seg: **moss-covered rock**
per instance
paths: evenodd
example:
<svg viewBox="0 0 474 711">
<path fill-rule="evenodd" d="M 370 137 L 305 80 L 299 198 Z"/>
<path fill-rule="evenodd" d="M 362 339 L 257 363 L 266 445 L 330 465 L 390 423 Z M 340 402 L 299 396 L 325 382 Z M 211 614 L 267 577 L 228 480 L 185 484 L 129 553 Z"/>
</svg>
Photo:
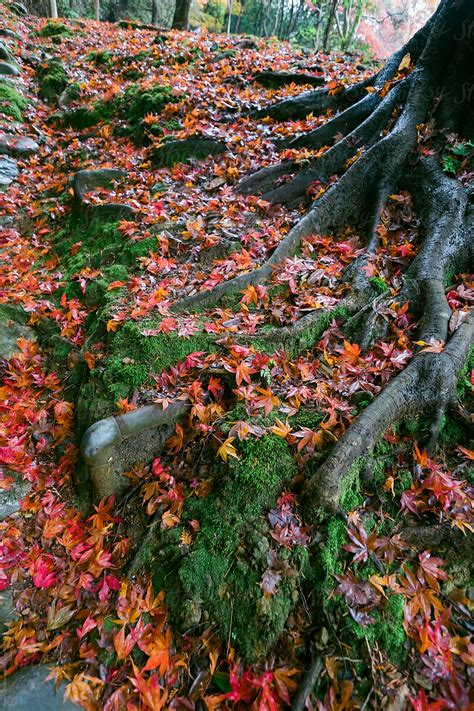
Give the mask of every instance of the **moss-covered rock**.
<svg viewBox="0 0 474 711">
<path fill-rule="evenodd" d="M 14 120 L 20 122 L 23 120 L 23 112 L 27 106 L 27 101 L 15 88 L 11 82 L 7 80 L 0 80 L 0 112 L 10 117 Z"/>
<path fill-rule="evenodd" d="M 48 101 L 52 101 L 58 97 L 68 85 L 68 78 L 62 61 L 58 58 L 53 58 L 45 61 L 38 65 L 37 72 L 37 76 L 39 87 L 39 94 L 42 99 Z"/>
<path fill-rule="evenodd" d="M 71 33 L 68 27 L 63 23 L 57 20 L 48 20 L 42 28 L 37 32 L 38 36 L 43 37 L 66 36 L 70 35 Z"/>
</svg>

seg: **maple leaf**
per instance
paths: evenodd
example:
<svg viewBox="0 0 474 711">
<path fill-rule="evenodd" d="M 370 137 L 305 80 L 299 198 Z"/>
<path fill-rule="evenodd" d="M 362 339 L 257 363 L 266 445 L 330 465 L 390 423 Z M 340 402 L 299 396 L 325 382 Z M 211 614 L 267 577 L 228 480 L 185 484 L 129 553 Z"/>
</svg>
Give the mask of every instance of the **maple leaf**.
<svg viewBox="0 0 474 711">
<path fill-rule="evenodd" d="M 276 435 L 284 439 L 292 432 L 292 428 L 288 423 L 288 419 L 285 424 L 277 418 L 274 425 L 270 427 L 270 431 Z"/>
<path fill-rule="evenodd" d="M 113 641 L 113 645 L 119 660 L 125 659 L 131 652 L 135 646 L 136 642 L 132 634 L 125 635 L 125 624 L 119 632 L 114 635 Z"/>
<path fill-rule="evenodd" d="M 233 445 L 234 437 L 228 437 L 219 448 L 216 455 L 220 456 L 223 461 L 227 462 L 229 456 L 238 459 L 238 455 L 237 451 Z"/>
<path fill-rule="evenodd" d="M 357 530 L 349 528 L 347 530 L 347 534 L 352 543 L 344 545 L 343 548 L 348 551 L 354 553 L 353 562 L 366 562 L 371 552 L 375 551 L 375 547 L 377 535 L 375 529 L 369 536 L 366 532 L 362 525 L 360 525 Z"/>
</svg>

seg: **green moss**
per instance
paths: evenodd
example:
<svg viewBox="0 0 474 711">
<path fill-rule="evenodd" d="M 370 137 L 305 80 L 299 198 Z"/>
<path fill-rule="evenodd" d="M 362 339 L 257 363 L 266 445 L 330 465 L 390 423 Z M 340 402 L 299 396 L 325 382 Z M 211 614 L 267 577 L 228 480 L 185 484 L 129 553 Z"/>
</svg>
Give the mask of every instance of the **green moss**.
<svg viewBox="0 0 474 711">
<path fill-rule="evenodd" d="M 42 28 L 37 32 L 38 36 L 43 37 L 63 36 L 67 36 L 71 34 L 69 28 L 64 24 L 57 20 L 48 20 Z"/>
<path fill-rule="evenodd" d="M 150 328 L 156 328 L 158 322 L 144 321 L 137 322 L 128 321 L 116 333 L 111 345 L 111 356 L 107 359 L 104 375 L 104 381 L 110 395 L 116 399 L 130 395 L 132 390 L 139 387 L 147 380 L 149 373 L 158 372 L 183 359 L 192 352 L 201 351 L 207 352 L 215 349 L 214 339 L 206 334 L 197 334 L 189 338 L 183 338 L 174 333 L 151 336 L 143 336 L 141 331 Z"/>
<path fill-rule="evenodd" d="M 322 580 L 325 585 L 332 587 L 335 581 L 334 576 L 342 571 L 342 559 L 345 554 L 342 547 L 347 543 L 346 523 L 340 519 L 332 519 L 328 525 L 326 541 L 321 550 L 321 568 Z"/>
<path fill-rule="evenodd" d="M 216 490 L 205 499 L 193 498 L 187 500 L 182 521 L 197 519 L 200 523 L 200 531 L 189 553 L 181 560 L 176 544 L 170 544 L 171 535 L 164 534 L 158 548 L 161 553 L 155 560 L 152 573 L 157 588 L 168 587 L 168 599 L 174 619 L 186 630 L 202 623 L 214 624 L 222 639 L 231 642 L 247 660 L 263 659 L 280 636 L 297 595 L 295 582 L 297 573 L 306 562 L 307 556 L 286 551 L 281 551 L 281 565 L 286 571 L 279 582 L 275 594 L 265 599 L 259 584 L 268 565 L 269 535 L 265 514 L 275 503 L 280 492 L 291 480 L 297 471 L 290 449 L 282 439 L 276 443 L 273 437 L 265 437 L 259 440 L 245 441 L 239 448 L 241 459 L 236 465 L 216 464 Z M 174 566 L 178 576 L 168 574 Z"/>
<path fill-rule="evenodd" d="M 471 346 L 464 365 L 459 374 L 457 386 L 457 393 L 460 400 L 464 399 L 468 395 L 473 393 L 473 389 L 470 377 L 471 371 L 474 370 L 474 347 Z"/>
<path fill-rule="evenodd" d="M 360 460 L 354 463 L 350 469 L 340 482 L 339 489 L 340 504 L 343 509 L 347 511 L 352 511 L 362 504 L 363 500 L 361 492 L 360 477 L 359 475 L 363 462 Z"/>
<path fill-rule="evenodd" d="M 39 92 L 40 96 L 43 100 L 50 101 L 56 98 L 66 87 L 68 83 L 68 78 L 61 60 L 57 58 L 52 58 L 40 63 L 37 69 L 37 76 L 39 87 Z"/>
<path fill-rule="evenodd" d="M 348 618 L 347 626 L 349 635 L 361 640 L 366 639 L 371 647 L 378 643 L 379 648 L 386 653 L 391 663 L 400 668 L 406 663 L 407 655 L 405 645 L 407 638 L 403 627 L 404 613 L 404 598 L 402 594 L 388 594 L 388 601 L 382 613 L 375 611 L 370 613 L 377 621 L 363 628 L 353 620 Z"/>
<path fill-rule="evenodd" d="M 90 52 L 86 57 L 86 60 L 93 63 L 95 66 L 110 67 L 113 63 L 113 56 L 109 51 L 105 50 L 98 50 Z"/>
<path fill-rule="evenodd" d="M 22 112 L 27 108 L 27 100 L 20 94 L 16 90 L 10 82 L 6 80 L 0 80 L 0 112 L 10 117 L 14 120 L 19 122 L 23 121 L 23 116 Z"/>
<path fill-rule="evenodd" d="M 375 276 L 377 277 L 371 277 L 369 281 L 370 283 L 377 293 L 382 294 L 388 291 L 389 291 L 389 287 L 387 285 L 384 280 L 379 277 Z"/>
</svg>

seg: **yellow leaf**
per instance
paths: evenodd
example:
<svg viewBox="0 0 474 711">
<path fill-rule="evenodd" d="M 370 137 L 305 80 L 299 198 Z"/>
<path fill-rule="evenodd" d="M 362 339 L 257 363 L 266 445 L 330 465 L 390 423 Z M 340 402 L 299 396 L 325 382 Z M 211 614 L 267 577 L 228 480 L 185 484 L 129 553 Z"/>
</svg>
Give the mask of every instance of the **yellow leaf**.
<svg viewBox="0 0 474 711">
<path fill-rule="evenodd" d="M 228 437 L 225 441 L 219 448 L 217 453 L 223 460 L 223 461 L 227 462 L 229 456 L 233 457 L 238 459 L 238 455 L 236 450 L 232 443 L 235 437 Z"/>
</svg>

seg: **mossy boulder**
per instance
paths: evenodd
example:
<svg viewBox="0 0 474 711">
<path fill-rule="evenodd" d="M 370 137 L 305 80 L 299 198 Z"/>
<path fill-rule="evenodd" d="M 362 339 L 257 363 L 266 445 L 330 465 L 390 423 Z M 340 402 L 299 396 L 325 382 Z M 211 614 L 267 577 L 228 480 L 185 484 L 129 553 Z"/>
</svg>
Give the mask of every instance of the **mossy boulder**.
<svg viewBox="0 0 474 711">
<path fill-rule="evenodd" d="M 66 36 L 70 35 L 71 33 L 68 27 L 63 23 L 57 20 L 48 20 L 42 28 L 37 32 L 38 36 L 43 37 Z"/>
<path fill-rule="evenodd" d="M 39 94 L 42 99 L 46 101 L 52 101 L 60 95 L 68 85 L 68 78 L 63 64 L 59 58 L 52 58 L 40 63 L 37 69 L 37 76 L 39 87 Z"/>
<path fill-rule="evenodd" d="M 9 80 L 0 80 L 0 112 L 10 117 L 14 120 L 20 122 L 23 120 L 23 112 L 27 106 L 27 101 L 15 88 Z"/>
</svg>

